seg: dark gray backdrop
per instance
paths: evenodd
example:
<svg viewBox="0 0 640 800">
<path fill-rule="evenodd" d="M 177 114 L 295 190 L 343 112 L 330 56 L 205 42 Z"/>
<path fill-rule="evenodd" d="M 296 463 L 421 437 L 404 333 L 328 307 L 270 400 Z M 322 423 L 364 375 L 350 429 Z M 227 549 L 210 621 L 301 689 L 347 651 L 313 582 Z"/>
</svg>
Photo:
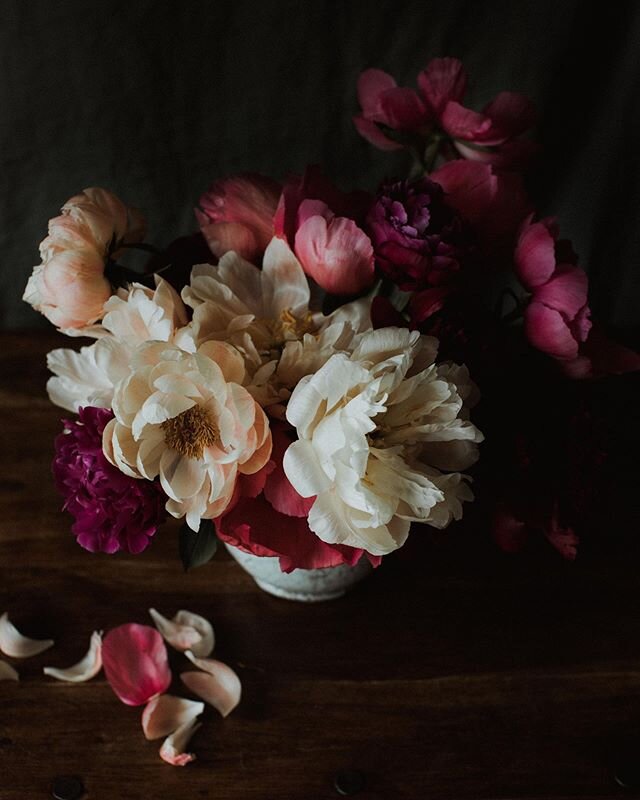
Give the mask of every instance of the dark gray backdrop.
<svg viewBox="0 0 640 800">
<path fill-rule="evenodd" d="M 640 140 L 640 6 L 632 1 L 593 5 L 575 0 L 418 2 L 309 0 L 305 2 L 113 0 L 109 2 L 0 0 L 0 153 L 2 190 L 0 196 L 0 325 L 6 329 L 47 324 L 20 299 L 48 221 L 67 198 L 88 185 L 106 186 L 147 213 L 153 243 L 161 245 L 195 228 L 191 210 L 199 194 L 216 177 L 248 169 L 279 177 L 317 162 L 345 188 L 358 185 L 373 188 L 381 177 L 405 172 L 404 157 L 376 151 L 357 136 L 349 119 L 357 110 L 355 82 L 361 69 L 374 65 L 392 72 L 402 84 L 415 85 L 415 75 L 432 56 L 461 56 L 471 76 L 469 99 L 479 106 L 503 88 L 529 93 L 541 111 L 537 134 L 547 155 L 531 177 L 531 188 L 542 211 L 559 215 L 563 233 L 571 237 L 591 277 L 592 305 L 601 320 L 631 343 L 637 334 L 640 192 L 635 156 Z"/>
</svg>

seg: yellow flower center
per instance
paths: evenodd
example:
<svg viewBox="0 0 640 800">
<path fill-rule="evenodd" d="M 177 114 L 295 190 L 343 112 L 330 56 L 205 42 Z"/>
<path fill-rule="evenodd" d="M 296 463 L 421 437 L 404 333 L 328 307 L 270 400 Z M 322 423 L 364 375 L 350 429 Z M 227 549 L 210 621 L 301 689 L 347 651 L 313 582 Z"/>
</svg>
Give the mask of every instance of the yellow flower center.
<svg viewBox="0 0 640 800">
<path fill-rule="evenodd" d="M 210 418 L 207 410 L 203 407 L 196 405 L 174 417 L 167 420 L 161 424 L 167 446 L 173 449 L 182 455 L 189 458 L 198 459 L 202 457 L 205 448 L 213 445 L 218 439 L 218 429 Z"/>
<path fill-rule="evenodd" d="M 269 326 L 276 342 L 280 344 L 292 338 L 301 339 L 304 334 L 313 332 L 315 329 L 312 318 L 311 312 L 307 311 L 303 318 L 296 317 L 290 309 L 286 309 L 280 312 L 279 319 L 269 321 Z"/>
</svg>

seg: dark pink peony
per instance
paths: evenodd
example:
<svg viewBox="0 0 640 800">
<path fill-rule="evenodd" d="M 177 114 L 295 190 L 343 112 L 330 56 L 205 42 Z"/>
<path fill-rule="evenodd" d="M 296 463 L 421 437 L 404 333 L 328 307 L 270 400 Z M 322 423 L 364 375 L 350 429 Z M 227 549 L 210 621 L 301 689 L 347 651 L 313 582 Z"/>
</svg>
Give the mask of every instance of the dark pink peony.
<svg viewBox="0 0 640 800">
<path fill-rule="evenodd" d="M 328 293 L 339 295 L 354 295 L 366 291 L 374 283 L 374 262 L 371 241 L 361 228 L 360 223 L 370 202 L 370 197 L 365 193 L 344 194 L 337 189 L 321 174 L 317 167 L 309 167 L 303 176 L 289 179 L 285 184 L 275 217 L 275 234 L 287 240 L 300 262 L 306 274 Z"/>
<path fill-rule="evenodd" d="M 498 172 L 490 165 L 472 161 L 456 160 L 443 165 L 430 175 L 431 179 L 441 185 L 445 193 L 445 202 L 459 213 L 474 231 L 483 260 L 490 267 L 498 267 L 507 259 L 511 259 L 516 237 L 522 222 L 532 209 L 519 174 Z"/>
<path fill-rule="evenodd" d="M 315 498 L 303 498 L 296 492 L 284 473 L 282 462 L 283 455 L 296 433 L 287 422 L 272 421 L 273 450 L 271 462 L 256 476 L 252 476 L 250 481 L 239 480 L 238 491 L 233 508 L 215 521 L 218 535 L 222 540 L 254 555 L 279 557 L 281 570 L 288 573 L 297 568 L 308 569 L 329 567 L 344 564 L 355 565 L 364 554 L 363 550 L 341 545 L 328 544 L 319 539 L 309 528 L 306 517 Z M 375 567 L 380 563 L 380 558 L 368 556 Z"/>
<path fill-rule="evenodd" d="M 52 466 L 57 488 L 65 499 L 63 509 L 70 512 L 75 518 L 72 530 L 81 546 L 92 552 L 114 553 L 121 550 L 137 554 L 145 549 L 166 515 L 164 508 L 165 498 L 157 483 L 126 476 L 106 460 L 102 450 L 102 432 L 113 415 L 109 409 L 87 407 L 79 409 L 77 421 L 65 420 L 63 433 L 57 436 L 55 442 L 55 455 Z"/>
<path fill-rule="evenodd" d="M 577 259 L 568 242 L 557 239 L 559 232 L 555 220 L 548 218 L 535 223 L 529 216 L 522 228 L 515 252 L 516 271 L 522 283 L 533 294 L 525 312 L 525 331 L 528 339 L 533 346 L 559 360 L 571 361 L 577 358 L 580 344 L 586 341 L 591 327 L 589 306 L 587 301 L 588 281 L 586 274 L 577 264 Z"/>
<path fill-rule="evenodd" d="M 219 258 L 227 252 L 233 250 L 247 260 L 254 262 L 260 259 L 273 235 L 273 219 L 281 189 L 280 185 L 272 179 L 256 174 L 244 174 L 217 181 L 202 195 L 199 201 L 200 208 L 195 211 L 201 230 L 213 254 Z"/>
<path fill-rule="evenodd" d="M 367 230 L 372 240 L 377 264 L 381 271 L 402 290 L 417 292 L 433 287 L 450 285 L 465 259 L 469 256 L 472 240 L 470 231 L 457 213 L 446 204 L 443 190 L 440 185 L 425 177 L 414 181 L 402 181 L 381 185 L 376 201 L 367 215 Z"/>
<path fill-rule="evenodd" d="M 489 163 L 502 167 L 515 167 L 523 163 L 532 153 L 533 144 L 519 137 L 533 124 L 535 116 L 532 104 L 525 96 L 510 92 L 501 92 L 478 113 L 462 105 L 467 83 L 467 76 L 459 60 L 452 58 L 432 59 L 418 77 L 419 91 L 397 86 L 393 78 L 382 70 L 370 69 L 361 74 L 358 83 L 358 93 L 362 114 L 354 118 L 354 123 L 363 137 L 381 149 L 396 149 L 403 146 L 424 148 L 430 140 L 438 146 L 437 136 L 445 139 L 445 154 L 451 158 L 456 153 L 467 159 Z"/>
<path fill-rule="evenodd" d="M 118 627 L 108 632 L 102 643 L 102 655 L 104 670 L 108 681 L 114 692 L 123 703 L 133 706 L 143 705 L 153 697 L 166 691 L 172 679 L 165 642 L 160 633 L 154 628 L 144 625 L 129 623 Z"/>
</svg>

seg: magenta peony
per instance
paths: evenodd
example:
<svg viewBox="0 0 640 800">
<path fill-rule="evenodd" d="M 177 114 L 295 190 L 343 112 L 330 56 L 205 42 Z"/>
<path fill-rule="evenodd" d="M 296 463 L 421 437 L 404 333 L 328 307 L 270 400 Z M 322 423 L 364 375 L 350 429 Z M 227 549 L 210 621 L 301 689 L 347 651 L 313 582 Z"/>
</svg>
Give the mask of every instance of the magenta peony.
<svg viewBox="0 0 640 800">
<path fill-rule="evenodd" d="M 418 292 L 432 287 L 450 284 L 464 261 L 469 255 L 472 239 L 470 231 L 457 213 L 446 204 L 443 190 L 438 184 L 426 177 L 413 181 L 401 181 L 382 185 L 367 218 L 367 230 L 372 240 L 377 264 L 383 273 L 402 290 Z"/>
<path fill-rule="evenodd" d="M 55 455 L 52 467 L 58 489 L 65 499 L 64 508 L 76 518 L 72 530 L 81 546 L 92 552 L 114 553 L 120 550 L 138 554 L 146 548 L 159 525 L 165 519 L 164 503 L 166 499 L 156 482 L 135 479 L 127 476 L 107 461 L 102 451 L 102 436 L 104 428 L 114 415 L 109 409 L 88 407 L 79 409 L 78 421 L 64 420 L 64 432 L 57 436 L 55 442 Z"/>
<path fill-rule="evenodd" d="M 201 196 L 199 203 L 201 208 L 195 211 L 202 233 L 213 254 L 218 258 L 228 251 L 234 251 L 244 258 L 252 262 L 260 259 L 273 235 L 273 219 L 281 189 L 277 182 L 269 178 L 256 174 L 244 174 L 217 181 Z"/>
</svg>

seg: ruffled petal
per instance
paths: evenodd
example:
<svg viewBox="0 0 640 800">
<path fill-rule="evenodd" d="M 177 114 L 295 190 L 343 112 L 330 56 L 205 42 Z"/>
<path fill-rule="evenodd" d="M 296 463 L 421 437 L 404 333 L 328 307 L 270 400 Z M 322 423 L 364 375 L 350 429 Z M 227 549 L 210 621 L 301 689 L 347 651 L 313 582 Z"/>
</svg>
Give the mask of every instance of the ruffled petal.
<svg viewBox="0 0 640 800">
<path fill-rule="evenodd" d="M 146 705 L 142 715 L 142 726 L 144 734 L 147 740 L 154 740 L 170 734 L 176 731 L 181 727 L 195 720 L 204 710 L 204 703 L 166 694 L 162 694 L 151 699 Z"/>
<path fill-rule="evenodd" d="M 149 613 L 162 636 L 171 646 L 180 651 L 190 651 L 199 657 L 206 657 L 214 650 L 215 636 L 211 623 L 203 617 L 186 610 L 179 610 L 171 621 L 152 608 L 151 608 Z"/>
<path fill-rule="evenodd" d="M 14 658 L 25 658 L 37 655 L 54 645 L 54 641 L 49 639 L 45 640 L 39 640 L 31 639 L 22 635 L 9 620 L 8 612 L 4 612 L 0 618 L 0 652 Z"/>
<path fill-rule="evenodd" d="M 194 719 L 181 726 L 164 741 L 159 752 L 161 758 L 166 762 L 174 766 L 183 766 L 195 760 L 196 756 L 192 753 L 184 752 L 191 738 L 201 725 Z"/>
<path fill-rule="evenodd" d="M 101 652 L 102 644 L 102 637 L 100 632 L 94 631 L 91 637 L 89 649 L 85 656 L 77 663 L 69 668 L 63 669 L 48 667 L 43 668 L 44 674 L 62 681 L 77 683 L 87 681 L 99 673 L 102 667 L 102 656 Z"/>
<path fill-rule="evenodd" d="M 241 685 L 239 677 L 230 667 L 219 661 L 211 659 L 198 659 L 187 651 L 186 655 L 202 672 L 181 672 L 181 679 L 188 688 L 219 711 L 222 716 L 226 717 L 238 704 L 241 698 Z"/>
</svg>

